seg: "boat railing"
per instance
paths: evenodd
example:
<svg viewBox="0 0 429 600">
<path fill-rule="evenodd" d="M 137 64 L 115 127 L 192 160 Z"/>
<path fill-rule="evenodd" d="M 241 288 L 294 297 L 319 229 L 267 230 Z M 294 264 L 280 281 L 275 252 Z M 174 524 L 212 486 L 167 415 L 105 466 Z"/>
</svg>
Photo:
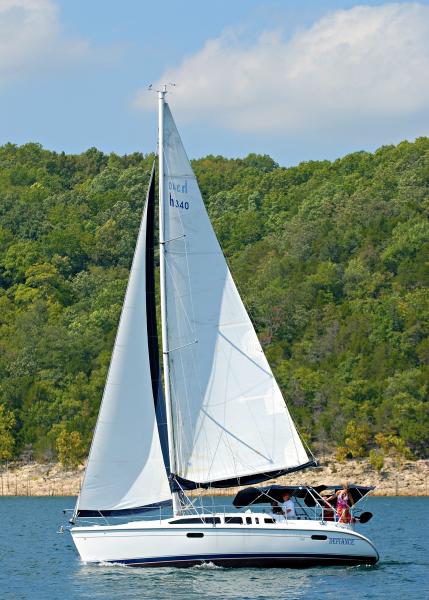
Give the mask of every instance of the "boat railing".
<svg viewBox="0 0 429 600">
<path fill-rule="evenodd" d="M 256 505 L 241 507 L 235 507 L 227 504 L 223 505 L 205 503 L 201 503 L 197 509 L 194 505 L 190 511 L 185 509 L 184 513 L 189 516 L 196 514 L 216 515 L 225 517 L 237 514 L 250 516 L 253 514 L 263 514 L 276 520 L 284 522 L 288 520 L 287 515 L 286 516 L 273 513 L 271 507 L 267 507 Z M 291 520 L 314 520 L 318 521 L 335 520 L 335 511 L 325 509 L 322 505 L 318 505 L 310 507 L 295 503 L 295 516 Z"/>
<path fill-rule="evenodd" d="M 311 520 L 323 522 L 338 522 L 338 517 L 335 508 L 313 490 L 309 490 L 309 494 L 305 502 L 303 498 L 294 498 L 295 510 L 295 515 L 292 519 L 288 519 L 287 515 L 275 514 L 271 507 L 258 504 L 252 504 L 247 506 L 237 507 L 230 504 L 220 504 L 212 497 L 210 501 L 208 496 L 185 497 L 185 503 L 182 512 L 183 517 L 208 515 L 212 516 L 216 515 L 224 518 L 235 514 L 250 515 L 255 513 L 264 514 L 279 522 L 286 522 L 290 520 Z M 173 518 L 172 507 L 164 505 L 155 506 L 145 512 L 117 516 L 100 513 L 99 517 L 78 517 L 76 524 L 83 526 L 98 524 L 111 525 L 117 525 L 137 521 L 147 522 L 159 521 L 160 524 L 167 519 Z M 354 519 L 359 520 L 362 511 L 361 500 L 358 505 L 354 505 L 351 512 Z M 73 509 L 65 509 L 64 513 L 73 512 Z M 70 523 L 75 524 L 71 519 Z M 308 498 L 312 498 L 309 503 Z"/>
<path fill-rule="evenodd" d="M 149 512 L 132 515 L 110 516 L 103 515 L 102 513 L 97 517 L 79 517 L 73 525 L 79 526 L 106 525 L 110 526 L 123 524 L 132 521 L 150 522 L 157 521 L 160 523 L 168 519 L 173 519 L 172 509 L 162 506 L 153 509 Z M 253 514 L 263 514 L 276 520 L 277 515 L 274 515 L 269 508 L 261 507 L 242 507 L 236 508 L 230 505 L 218 505 L 214 506 L 210 505 L 201 504 L 197 507 L 190 508 L 186 506 L 182 513 L 181 517 L 204 516 L 202 515 L 223 517 L 223 522 L 228 517 L 235 515 L 250 516 Z M 303 509 L 297 505 L 296 510 L 296 518 L 303 520 L 323 520 L 323 509 Z M 287 516 L 283 520 L 288 521 Z"/>
</svg>

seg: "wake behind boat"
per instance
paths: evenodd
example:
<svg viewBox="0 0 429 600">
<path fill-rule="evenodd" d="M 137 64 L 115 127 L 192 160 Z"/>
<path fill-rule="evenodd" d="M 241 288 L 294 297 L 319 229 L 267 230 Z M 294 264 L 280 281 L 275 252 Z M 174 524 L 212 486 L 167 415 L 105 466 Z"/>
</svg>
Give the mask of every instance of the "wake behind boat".
<svg viewBox="0 0 429 600">
<path fill-rule="evenodd" d="M 336 521 L 334 508 L 320 495 L 321 488 L 275 486 L 243 489 L 233 500 L 237 510 L 209 511 L 188 494 L 190 490 L 249 486 L 316 465 L 304 447 L 233 280 L 207 214 L 199 189 L 162 89 L 159 93 L 159 220 L 163 387 L 159 362 L 156 320 L 154 268 L 154 228 L 155 176 L 153 168 L 147 198 L 112 357 L 83 483 L 75 508 L 70 531 L 81 558 L 88 562 L 106 561 L 137 566 L 188 566 L 209 562 L 224 566 L 296 566 L 322 564 L 375 564 L 379 555 L 370 541 L 355 531 L 355 524 Z M 281 518 L 254 505 L 273 503 L 288 488 L 298 508 L 294 516 Z M 148 511 L 149 518 L 114 524 L 110 520 Z M 355 485 L 356 503 L 370 490 Z M 102 524 L 82 523 L 84 518 L 103 518 Z M 359 519 L 359 509 L 355 509 L 353 520 Z"/>
</svg>

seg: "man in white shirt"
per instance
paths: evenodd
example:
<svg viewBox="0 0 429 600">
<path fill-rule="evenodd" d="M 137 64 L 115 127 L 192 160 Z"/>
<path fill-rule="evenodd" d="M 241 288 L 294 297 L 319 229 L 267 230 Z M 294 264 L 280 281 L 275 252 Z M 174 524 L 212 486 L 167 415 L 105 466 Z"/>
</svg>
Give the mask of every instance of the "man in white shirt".
<svg viewBox="0 0 429 600">
<path fill-rule="evenodd" d="M 282 510 L 284 515 L 287 519 L 291 518 L 295 518 L 296 514 L 295 512 L 295 508 L 293 500 L 292 501 L 290 492 L 286 491 L 283 495 L 283 502 L 281 505 Z"/>
</svg>

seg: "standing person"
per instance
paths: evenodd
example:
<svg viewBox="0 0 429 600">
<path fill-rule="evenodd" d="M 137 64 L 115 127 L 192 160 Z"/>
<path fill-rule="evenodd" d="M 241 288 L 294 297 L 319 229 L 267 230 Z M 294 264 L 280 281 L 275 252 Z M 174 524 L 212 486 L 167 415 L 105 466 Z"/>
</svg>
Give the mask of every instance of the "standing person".
<svg viewBox="0 0 429 600">
<path fill-rule="evenodd" d="M 338 490 L 335 494 L 328 498 L 327 499 L 328 502 L 336 498 L 336 509 L 338 521 L 340 523 L 350 523 L 352 519 L 351 514 L 351 508 L 354 503 L 353 498 L 350 492 L 349 485 L 348 483 L 342 484 L 342 489 Z"/>
<path fill-rule="evenodd" d="M 291 497 L 291 493 L 289 491 L 285 491 L 283 495 L 283 502 L 281 506 L 283 511 L 284 516 L 288 519 L 288 518 L 292 518 L 296 516 L 294 502 Z"/>
</svg>

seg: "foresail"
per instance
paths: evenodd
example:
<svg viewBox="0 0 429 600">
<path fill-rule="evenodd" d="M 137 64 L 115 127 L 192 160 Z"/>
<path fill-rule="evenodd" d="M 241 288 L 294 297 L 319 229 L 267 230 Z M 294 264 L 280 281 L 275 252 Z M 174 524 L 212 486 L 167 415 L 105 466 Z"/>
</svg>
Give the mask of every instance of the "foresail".
<svg viewBox="0 0 429 600">
<path fill-rule="evenodd" d="M 159 411 L 159 374 L 157 381 L 157 346 L 153 347 L 156 332 L 150 310 L 154 311 L 153 301 L 147 295 L 146 288 L 151 279 L 146 260 L 152 249 L 147 247 L 148 243 L 153 246 L 153 237 L 147 232 L 148 218 L 152 221 L 154 197 L 154 172 L 152 172 L 148 195 L 141 224 L 107 379 L 84 479 L 77 506 L 77 515 L 114 514 L 118 512 L 129 513 L 149 505 L 158 504 L 172 498 L 164 464 L 155 413 L 154 392 Z M 152 347 L 152 355 L 148 343 L 148 325 Z"/>
<path fill-rule="evenodd" d="M 164 106 L 164 196 L 161 209 L 164 213 L 165 299 L 166 305 L 168 364 L 176 464 L 175 475 L 183 487 L 210 484 L 218 486 L 257 481 L 311 464 L 287 409 L 282 396 L 235 285 L 205 209 L 198 185 L 168 107 Z"/>
</svg>

